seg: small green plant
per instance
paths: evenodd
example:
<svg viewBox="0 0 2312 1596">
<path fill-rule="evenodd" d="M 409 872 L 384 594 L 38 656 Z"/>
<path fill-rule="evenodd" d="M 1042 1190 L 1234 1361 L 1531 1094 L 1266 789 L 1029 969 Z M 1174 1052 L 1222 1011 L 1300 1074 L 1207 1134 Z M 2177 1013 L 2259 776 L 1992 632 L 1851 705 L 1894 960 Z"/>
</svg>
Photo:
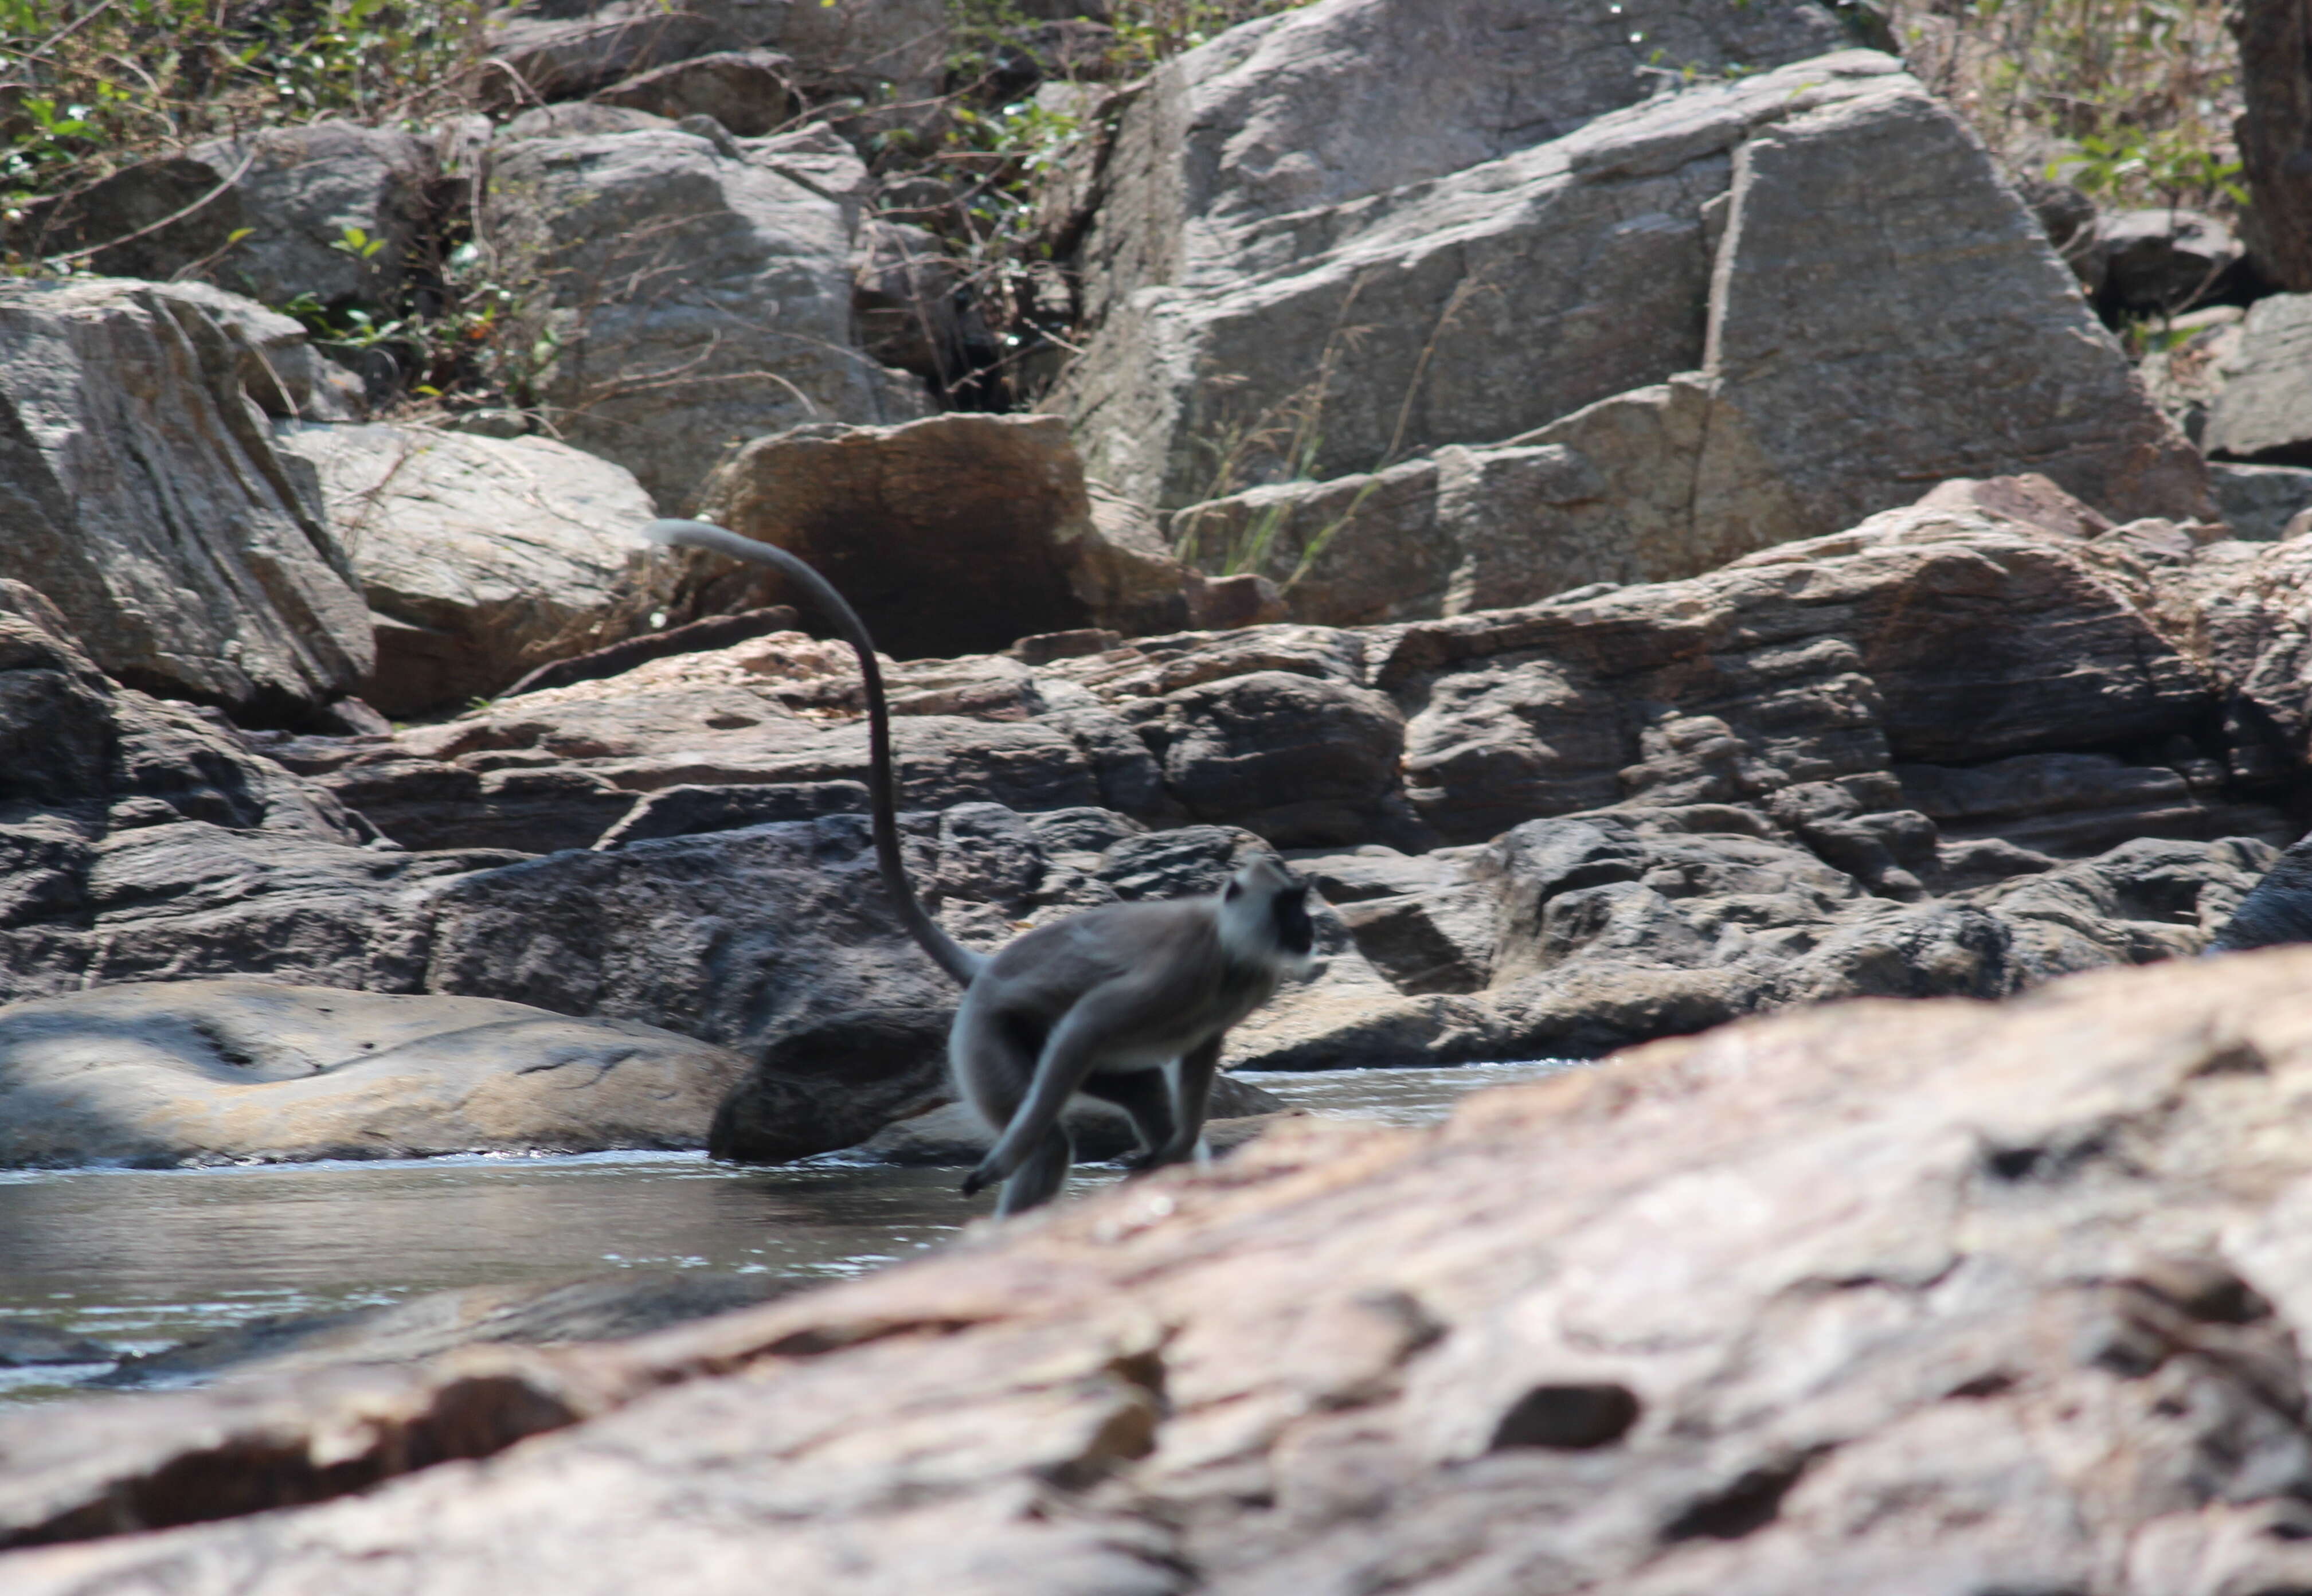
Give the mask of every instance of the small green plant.
<svg viewBox="0 0 2312 1596">
<path fill-rule="evenodd" d="M 348 224 L 343 228 L 339 238 L 331 243 L 330 248 L 363 262 L 371 262 L 386 248 L 386 241 L 381 238 L 373 238 L 359 226 Z"/>
</svg>

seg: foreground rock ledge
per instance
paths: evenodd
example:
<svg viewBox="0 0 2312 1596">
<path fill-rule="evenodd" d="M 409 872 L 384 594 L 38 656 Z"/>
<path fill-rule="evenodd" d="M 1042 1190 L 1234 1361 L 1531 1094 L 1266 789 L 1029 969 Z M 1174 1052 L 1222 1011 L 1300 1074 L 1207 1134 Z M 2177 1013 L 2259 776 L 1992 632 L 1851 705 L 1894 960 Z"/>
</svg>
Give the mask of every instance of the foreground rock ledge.
<svg viewBox="0 0 2312 1596">
<path fill-rule="evenodd" d="M 1141 1181 L 878 1277 L 617 1346 L 418 1370 L 370 1402 L 380 1432 L 414 1413 L 454 1435 L 462 1388 L 502 1435 L 563 1428 L 321 1505 L 0 1557 L 9 1592 L 837 1592 L 1767 1593 L 2022 1590 L 2141 1596 L 2298 1589 L 2312 1579 L 2300 1335 L 2312 1322 L 2312 950 L 2084 975 L 2010 1004 L 1853 1002 L 1657 1044 L 1574 1076 L 1481 1095 L 1434 1134 L 1297 1122 L 1213 1169 Z M 367 1457 L 344 1381 L 44 1412 L 0 1424 L 0 1506 L 121 1500 L 197 1454 L 224 1512 L 275 1506 L 284 1457 Z M 235 1426 L 263 1424 L 262 1463 L 232 1492 Z"/>
</svg>

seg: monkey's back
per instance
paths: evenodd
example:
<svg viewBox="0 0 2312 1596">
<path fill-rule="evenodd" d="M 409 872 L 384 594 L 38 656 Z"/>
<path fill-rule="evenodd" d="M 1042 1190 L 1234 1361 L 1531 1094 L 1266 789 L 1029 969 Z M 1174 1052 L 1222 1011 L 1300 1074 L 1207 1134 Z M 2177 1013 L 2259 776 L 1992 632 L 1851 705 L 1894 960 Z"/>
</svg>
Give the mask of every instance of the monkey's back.
<svg viewBox="0 0 2312 1596">
<path fill-rule="evenodd" d="M 997 953 L 967 995 L 956 1022 L 959 1030 L 972 1025 L 1029 1020 L 1047 1025 L 1056 1022 L 1094 988 L 1108 987 L 1137 1029 L 1163 1039 L 1160 1048 L 1185 1048 L 1235 1023 L 1274 992 L 1277 977 L 1265 967 L 1244 964 L 1227 956 L 1218 932 L 1213 898 L 1102 906 L 1025 934 Z"/>
</svg>

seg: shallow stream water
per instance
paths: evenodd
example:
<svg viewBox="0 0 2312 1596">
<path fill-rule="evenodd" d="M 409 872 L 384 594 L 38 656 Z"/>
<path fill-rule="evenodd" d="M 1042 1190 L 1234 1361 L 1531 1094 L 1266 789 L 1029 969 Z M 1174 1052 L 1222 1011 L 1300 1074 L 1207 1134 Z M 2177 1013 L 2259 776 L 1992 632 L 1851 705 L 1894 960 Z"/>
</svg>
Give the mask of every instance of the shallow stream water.
<svg viewBox="0 0 2312 1596">
<path fill-rule="evenodd" d="M 841 1154 L 768 1170 L 715 1163 L 700 1153 L 625 1153 L 560 1157 L 475 1157 L 158 1171 L 108 1169 L 0 1172 L 0 1319 L 39 1320 L 125 1353 L 147 1354 L 258 1319 L 397 1302 L 425 1292 L 466 1286 L 557 1281 L 622 1269 L 700 1270 L 810 1280 L 853 1276 L 941 1244 L 990 1205 L 959 1197 L 957 1170 L 845 1162 Z M 1310 1111 L 1416 1125 L 1439 1121 L 1467 1092 L 1570 1067 L 1550 1061 L 1452 1068 L 1247 1074 L 1242 1078 Z M 0 1407 L 66 1395 L 111 1366 L 0 1367 Z M 1078 1195 L 1120 1178 L 1111 1167 L 1080 1167 L 1069 1190 Z"/>
</svg>

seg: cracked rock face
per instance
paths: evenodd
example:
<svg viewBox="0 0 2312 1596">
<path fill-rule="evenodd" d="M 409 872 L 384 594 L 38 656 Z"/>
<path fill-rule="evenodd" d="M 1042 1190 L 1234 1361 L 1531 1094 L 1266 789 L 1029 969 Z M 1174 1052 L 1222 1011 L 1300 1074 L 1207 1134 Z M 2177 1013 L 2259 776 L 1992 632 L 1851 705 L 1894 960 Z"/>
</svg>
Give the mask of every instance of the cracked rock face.
<svg viewBox="0 0 2312 1596">
<path fill-rule="evenodd" d="M 1166 65 L 1124 104 L 1081 241 L 1086 351 L 1054 390 L 1092 472 L 1163 511 L 1184 562 L 1260 571 L 1281 585 L 1296 620 L 1366 625 L 1519 605 L 1591 584 L 1686 578 L 1771 544 L 1818 536 L 1915 498 L 1923 481 L 2033 469 L 2124 520 L 2215 514 L 2200 458 L 2148 397 L 2036 224 L 1963 123 L 1884 54 L 1839 48 L 1811 9 L 1759 5 L 1667 20 L 1644 4 L 1592 16 L 1515 1 L 1436 10 L 1399 0 L 1310 7 L 1235 31 Z M 1651 67 L 1619 57 L 1676 27 L 1748 34 L 1686 39 L 1680 61 L 1735 57 L 1750 68 L 1630 96 Z M 1388 86 L 1361 81 L 1384 39 L 1455 28 L 1473 36 L 1453 51 L 1393 53 Z M 1519 71 L 1542 40 L 1622 26 Z M 1399 136 L 1392 119 L 1419 101 L 1426 125 Z"/>
<path fill-rule="evenodd" d="M 1494 1592 L 1800 1596 L 1885 1590 L 2057 1590 L 2109 1596 L 2295 1589 L 2309 1577 L 2301 1502 L 2312 1483 L 2299 1348 L 2312 1309 L 2312 1152 L 2298 1101 L 2312 1080 L 2311 952 L 2285 951 L 2072 978 L 2019 1003 L 1850 1004 L 1751 1022 L 1620 1056 L 1610 1067 L 1482 1094 L 1431 1133 L 1292 1121 L 1210 1171 L 1169 1171 L 875 1277 L 624 1344 L 372 1375 L 372 1436 L 466 1435 L 462 1448 L 344 1446 L 341 1481 L 283 1466 L 334 1436 L 355 1393 L 313 1374 L 141 1406 L 136 1430 L 35 1415 L 0 1422 L 0 1519 L 13 1540 L 78 1540 L 0 1555 L 11 1596 L 121 1588 L 200 1592 L 751 1591 L 775 1567 L 784 1589 L 1184 1592 Z M 138 1504 L 175 1530 L 126 1538 Z M 171 1495 L 147 1482 L 197 1477 L 216 1488 Z"/>
<path fill-rule="evenodd" d="M 359 683 L 374 662 L 370 621 L 349 562 L 328 529 L 316 485 L 274 445 L 259 403 L 289 406 L 258 337 L 209 295 L 124 280 L 12 283 L 0 296 L 0 434 L 12 465 L 0 548 L 0 576 L 32 586 L 67 613 L 83 647 L 109 673 L 133 685 L 225 706 L 248 724 L 296 723 Z"/>
</svg>

